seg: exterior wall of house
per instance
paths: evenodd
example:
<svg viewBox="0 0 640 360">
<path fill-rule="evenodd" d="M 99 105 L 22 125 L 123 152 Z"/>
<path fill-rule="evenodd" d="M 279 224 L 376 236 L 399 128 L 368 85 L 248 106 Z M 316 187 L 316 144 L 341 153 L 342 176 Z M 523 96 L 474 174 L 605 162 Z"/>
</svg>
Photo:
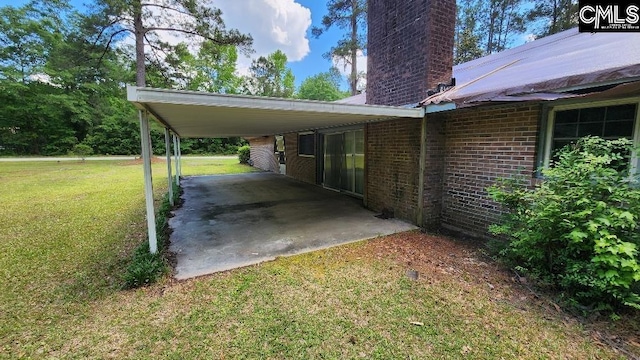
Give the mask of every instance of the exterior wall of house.
<svg viewBox="0 0 640 360">
<path fill-rule="evenodd" d="M 421 119 L 402 119 L 368 124 L 366 130 L 366 173 L 367 207 L 374 211 L 380 212 L 384 209 L 393 213 L 395 217 L 415 223 L 417 214 L 419 171 Z"/>
<path fill-rule="evenodd" d="M 428 115 L 425 120 L 426 149 L 425 154 L 423 200 L 424 204 L 423 217 L 423 227 L 430 229 L 440 228 L 443 203 L 442 205 L 443 193 L 444 159 L 446 152 L 446 142 L 445 123 L 443 117 L 431 116 Z"/>
<path fill-rule="evenodd" d="M 367 104 L 402 105 L 417 103 L 425 98 L 427 90 L 436 87 L 438 83 L 450 83 L 453 60 L 454 29 L 456 18 L 456 0 L 368 0 L 368 35 Z"/>
<path fill-rule="evenodd" d="M 487 227 L 499 218 L 500 212 L 498 205 L 489 199 L 486 190 L 498 177 L 506 177 L 521 172 L 535 183 L 534 173 L 536 165 L 536 153 L 541 104 L 515 104 L 511 105 L 465 109 L 427 116 L 443 123 L 446 137 L 443 162 L 441 226 L 479 236 L 488 235 Z M 427 161 L 427 174 L 430 169 Z"/>
<path fill-rule="evenodd" d="M 254 167 L 267 171 L 279 173 L 279 164 L 274 152 L 274 142 L 275 140 L 273 136 L 265 136 L 263 137 L 252 138 L 248 139 L 250 146 L 250 158 Z"/>
<path fill-rule="evenodd" d="M 285 146 L 286 168 L 286 175 L 298 180 L 313 184 L 316 183 L 316 157 L 298 156 L 298 134 L 296 133 L 284 134 Z"/>
</svg>

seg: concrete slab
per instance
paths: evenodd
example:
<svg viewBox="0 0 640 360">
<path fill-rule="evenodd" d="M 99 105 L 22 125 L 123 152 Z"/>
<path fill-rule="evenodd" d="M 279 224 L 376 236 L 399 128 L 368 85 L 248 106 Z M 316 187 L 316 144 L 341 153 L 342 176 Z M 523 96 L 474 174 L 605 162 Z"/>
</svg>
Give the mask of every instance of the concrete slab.
<svg viewBox="0 0 640 360">
<path fill-rule="evenodd" d="M 176 254 L 177 262 L 175 275 L 179 280 L 272 260 L 278 256 L 292 255 L 388 234 L 415 229 L 413 225 L 394 219 L 383 220 L 374 217 L 375 213 L 364 208 L 359 200 L 315 186 L 299 182 L 281 175 L 270 173 L 250 173 L 246 174 L 188 177 L 180 181 L 184 190 L 182 207 L 176 210 L 168 223 L 172 229 L 170 250 Z"/>
</svg>

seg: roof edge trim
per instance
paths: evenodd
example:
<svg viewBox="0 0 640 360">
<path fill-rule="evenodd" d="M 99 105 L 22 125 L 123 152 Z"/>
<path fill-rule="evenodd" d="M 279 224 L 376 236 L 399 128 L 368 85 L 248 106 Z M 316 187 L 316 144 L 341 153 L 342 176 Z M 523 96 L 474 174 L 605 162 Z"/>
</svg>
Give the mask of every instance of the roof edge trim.
<svg viewBox="0 0 640 360">
<path fill-rule="evenodd" d="M 370 115 L 384 117 L 415 118 L 422 118 L 424 114 L 424 108 L 407 108 L 387 106 L 351 104 L 292 99 L 261 97 L 242 95 L 234 95 L 175 90 L 149 88 L 145 87 L 127 86 L 127 100 L 137 104 L 159 103 L 202 106 L 272 110 L 308 112 L 339 114 Z"/>
</svg>

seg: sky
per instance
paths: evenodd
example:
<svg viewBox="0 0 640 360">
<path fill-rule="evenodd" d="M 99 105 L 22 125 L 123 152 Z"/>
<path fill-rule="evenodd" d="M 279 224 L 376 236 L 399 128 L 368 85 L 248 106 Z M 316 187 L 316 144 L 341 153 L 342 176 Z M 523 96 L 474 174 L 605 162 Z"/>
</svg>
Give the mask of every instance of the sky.
<svg viewBox="0 0 640 360">
<path fill-rule="evenodd" d="M 279 49 L 287 55 L 290 67 L 294 74 L 297 87 L 306 78 L 322 72 L 328 71 L 331 66 L 331 62 L 323 57 L 342 35 L 342 29 L 331 29 L 317 39 L 311 35 L 311 27 L 320 25 L 322 17 L 326 14 L 326 2 L 318 0 L 213 0 L 213 4 L 222 10 L 222 17 L 227 28 L 234 28 L 243 33 L 248 33 L 252 35 L 254 52 L 252 58 L 268 55 Z M 239 54 L 238 71 L 242 74 L 246 74 L 251 63 L 251 59 Z M 0 0 L 0 6 L 19 6 L 25 4 L 28 0 Z M 79 8 L 88 0 L 70 0 L 73 6 Z M 366 59 L 360 59 L 359 64 L 362 70 L 366 70 Z M 347 90 L 346 79 L 342 87 Z M 343 67 L 339 66 L 339 70 L 347 72 Z"/>
<path fill-rule="evenodd" d="M 323 17 L 326 13 L 326 2 L 317 0 L 214 0 L 215 4 L 222 10 L 226 26 L 230 28 L 235 28 L 245 33 L 249 33 L 253 36 L 254 42 L 255 57 L 271 53 L 278 49 L 282 50 L 288 57 L 289 65 L 293 72 L 298 86 L 306 78 L 321 72 L 328 71 L 331 66 L 331 62 L 323 57 L 338 40 L 342 35 L 343 30 L 332 28 L 317 39 L 311 35 L 311 26 L 319 26 Z M 252 61 L 246 59 L 239 59 L 238 69 L 241 73 L 245 72 Z M 366 69 L 366 63 L 363 58 L 359 64 L 362 69 Z M 346 72 L 343 66 L 339 66 L 339 70 Z M 345 80 L 343 88 L 348 88 Z"/>
</svg>

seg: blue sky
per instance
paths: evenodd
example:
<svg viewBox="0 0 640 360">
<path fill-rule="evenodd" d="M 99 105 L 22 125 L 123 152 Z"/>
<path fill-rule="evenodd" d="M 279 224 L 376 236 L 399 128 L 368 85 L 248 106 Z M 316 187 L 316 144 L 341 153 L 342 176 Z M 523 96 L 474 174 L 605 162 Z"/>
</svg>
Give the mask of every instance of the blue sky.
<svg viewBox="0 0 640 360">
<path fill-rule="evenodd" d="M 214 5 L 220 7 L 223 12 L 223 18 L 228 27 L 236 28 L 245 33 L 251 33 L 254 38 L 255 57 L 273 52 L 279 49 L 283 50 L 290 60 L 289 65 L 295 76 L 297 86 L 307 77 L 326 71 L 331 67 L 330 61 L 323 58 L 323 54 L 329 51 L 341 36 L 341 29 L 330 29 L 317 40 L 311 34 L 311 27 L 320 25 L 322 17 L 326 14 L 326 2 L 317 0 L 213 0 Z M 0 6 L 19 6 L 27 2 L 26 0 L 0 0 Z M 249 58 L 239 59 L 239 69 L 241 73 L 246 70 L 251 61 Z M 71 4 L 80 8 L 87 0 L 70 0 Z M 348 88 L 345 80 L 343 88 Z"/>
</svg>

